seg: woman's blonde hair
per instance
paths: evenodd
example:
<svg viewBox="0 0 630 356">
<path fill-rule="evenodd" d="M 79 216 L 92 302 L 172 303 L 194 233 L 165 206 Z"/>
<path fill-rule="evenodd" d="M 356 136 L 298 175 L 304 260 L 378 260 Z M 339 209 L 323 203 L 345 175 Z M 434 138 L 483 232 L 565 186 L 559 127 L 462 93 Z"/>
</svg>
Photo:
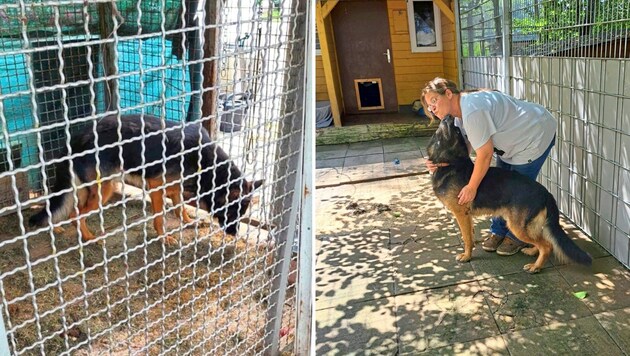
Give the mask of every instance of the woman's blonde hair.
<svg viewBox="0 0 630 356">
<path fill-rule="evenodd" d="M 435 93 L 443 96 L 448 88 L 453 94 L 459 94 L 461 91 L 457 88 L 457 84 L 453 81 L 440 77 L 436 77 L 425 85 L 421 92 L 421 101 L 425 114 L 430 118 L 432 123 L 436 118 L 433 114 L 429 109 L 429 105 L 425 99 L 425 95 L 429 93 Z"/>
<path fill-rule="evenodd" d="M 428 108 L 428 104 L 425 99 L 425 95 L 429 93 L 436 93 L 440 95 L 444 95 L 447 89 L 451 91 L 454 94 L 470 93 L 474 92 L 485 91 L 496 91 L 498 90 L 487 88 L 477 88 L 462 90 L 458 89 L 457 84 L 453 81 L 440 77 L 436 77 L 425 85 L 421 92 L 421 102 L 425 113 L 430 119 L 432 124 L 436 117 Z"/>
</svg>

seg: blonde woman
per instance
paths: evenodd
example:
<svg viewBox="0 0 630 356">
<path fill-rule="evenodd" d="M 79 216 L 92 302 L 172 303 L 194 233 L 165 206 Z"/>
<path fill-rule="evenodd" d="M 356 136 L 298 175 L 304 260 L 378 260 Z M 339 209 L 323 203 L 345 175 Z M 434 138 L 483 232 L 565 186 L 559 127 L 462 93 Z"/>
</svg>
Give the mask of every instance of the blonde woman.
<svg viewBox="0 0 630 356">
<path fill-rule="evenodd" d="M 468 92 L 461 91 L 453 81 L 438 77 L 431 81 L 423 88 L 421 97 L 425 111 L 440 119 L 450 114 L 456 118 L 456 125 L 460 127 L 469 143 L 469 148 L 475 150 L 476 154 L 473 173 L 467 185 L 463 187 L 458 196 L 460 204 L 465 204 L 474 200 L 479 186 L 490 166 L 494 154 L 497 167 L 518 172 L 535 180 L 555 141 L 557 122 L 550 112 L 541 105 L 520 100 L 497 91 L 483 90 Z M 506 256 L 515 254 L 527 245 L 515 237 L 509 230 L 504 219 L 500 217 L 492 217 L 491 234 L 481 245 L 484 250 Z M 432 172 L 440 168 L 427 160 L 427 168 Z"/>
</svg>

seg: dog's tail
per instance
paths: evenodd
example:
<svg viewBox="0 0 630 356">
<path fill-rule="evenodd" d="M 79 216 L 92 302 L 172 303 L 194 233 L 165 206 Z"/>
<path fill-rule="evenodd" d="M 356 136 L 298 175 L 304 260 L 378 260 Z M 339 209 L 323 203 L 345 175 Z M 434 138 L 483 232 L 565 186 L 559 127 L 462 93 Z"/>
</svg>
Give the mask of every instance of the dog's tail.
<svg viewBox="0 0 630 356">
<path fill-rule="evenodd" d="M 559 210 L 555 200 L 551 194 L 548 194 L 546 206 L 547 212 L 547 218 L 544 230 L 545 237 L 553 246 L 553 250 L 557 257 L 566 262 L 570 260 L 580 264 L 590 266 L 592 262 L 592 257 L 587 253 L 580 249 L 570 237 L 566 233 L 559 224 Z"/>
<path fill-rule="evenodd" d="M 40 211 L 29 218 L 29 226 L 45 226 L 51 219 L 54 224 L 68 217 L 73 207 L 73 197 L 71 192 L 67 192 L 60 195 L 54 195 L 49 199 L 50 215 L 47 211 L 46 206 Z M 57 163 L 55 169 L 55 183 L 52 189 L 51 193 L 55 193 L 71 187 L 71 177 L 69 164 L 68 160 L 63 162 Z"/>
</svg>

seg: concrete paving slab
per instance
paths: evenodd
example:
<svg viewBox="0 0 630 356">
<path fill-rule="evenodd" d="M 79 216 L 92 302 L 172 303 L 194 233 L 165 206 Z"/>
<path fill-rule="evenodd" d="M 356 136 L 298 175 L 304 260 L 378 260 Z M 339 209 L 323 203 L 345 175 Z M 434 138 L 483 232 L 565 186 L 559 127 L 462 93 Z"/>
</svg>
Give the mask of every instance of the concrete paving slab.
<svg viewBox="0 0 630 356">
<path fill-rule="evenodd" d="M 582 355 L 623 355 L 620 349 L 594 316 L 584 318 L 567 322 L 556 322 L 549 325 L 511 333 L 504 335 L 510 354 L 515 356 L 550 355 L 548 354 L 565 355 L 577 354 Z"/>
<path fill-rule="evenodd" d="M 529 256 L 520 252 L 511 256 L 502 256 L 495 253 L 497 252 L 488 252 L 482 249 L 481 245 L 477 244 L 473 250 L 472 258 L 470 262 L 477 276 L 481 279 L 524 272 L 522 267 L 527 264 L 532 263 L 536 260 L 536 256 Z M 543 268 L 539 273 L 545 273 L 547 269 L 552 268 L 553 264 L 548 259 Z"/>
<path fill-rule="evenodd" d="M 315 256 L 316 260 L 318 258 L 317 256 L 322 253 L 326 251 L 326 244 L 328 243 L 328 239 L 332 237 L 333 236 L 325 235 L 319 235 L 321 236 L 316 236 L 315 241 Z"/>
<path fill-rule="evenodd" d="M 411 242 L 404 245 L 394 246 L 392 251 L 394 259 L 395 277 L 395 291 L 396 295 L 452 285 L 459 283 L 471 281 L 475 279 L 475 275 L 469 263 L 462 263 L 455 260 L 456 255 L 461 252 L 457 248 L 443 249 L 434 249 L 418 243 Z"/>
<path fill-rule="evenodd" d="M 386 154 L 392 154 L 410 151 L 414 151 L 420 153 L 420 151 L 415 143 L 405 140 L 394 140 L 390 142 L 382 141 L 383 152 Z"/>
<path fill-rule="evenodd" d="M 557 271 L 551 269 L 542 273 L 531 275 L 525 272 L 515 274 L 484 279 L 479 281 L 486 299 L 498 326 L 502 333 L 546 325 L 554 321 L 564 321 L 592 315 L 582 302 L 573 295 L 569 285 Z"/>
<path fill-rule="evenodd" d="M 390 245 L 403 245 L 412 242 L 431 249 L 443 249 L 462 245 L 458 232 L 451 229 L 444 230 L 440 230 L 438 226 L 444 226 L 439 221 L 440 218 L 450 222 L 450 216 L 445 215 L 432 218 L 428 219 L 436 224 L 431 223 L 421 226 L 400 227 L 392 228 L 390 231 L 391 236 L 390 241 Z"/>
<path fill-rule="evenodd" d="M 318 190 L 315 194 L 319 197 L 315 207 L 316 211 L 315 221 L 316 225 L 316 234 L 339 234 L 350 233 L 355 231 L 364 230 L 368 227 L 374 227 L 383 226 L 390 217 L 389 212 L 379 212 L 379 204 L 385 204 L 390 200 L 390 196 L 375 196 L 371 198 L 362 198 L 360 192 L 354 189 L 355 185 L 348 185 L 333 188 L 336 194 L 327 195 L 332 192 L 329 188 L 322 191 Z M 352 204 L 356 204 L 356 208 L 352 209 Z"/>
<path fill-rule="evenodd" d="M 424 157 L 427 153 L 426 149 L 429 144 L 431 137 L 417 137 L 415 141 L 416 146 L 422 151 Z"/>
<path fill-rule="evenodd" d="M 349 182 L 356 182 L 366 180 L 374 180 L 379 178 L 383 176 L 383 169 L 382 164 L 376 164 L 373 168 L 368 170 L 362 169 L 357 169 L 354 167 L 344 168 L 342 172 L 342 181 Z"/>
<path fill-rule="evenodd" d="M 426 162 L 426 158 L 422 157 L 422 153 L 419 151 L 405 151 L 407 152 L 390 153 L 384 154 L 384 166 L 385 176 L 390 176 L 401 173 L 428 173 L 425 162 Z"/>
<path fill-rule="evenodd" d="M 623 309 L 596 314 L 595 316 L 599 322 L 619 347 L 626 355 L 630 353 L 630 308 Z"/>
<path fill-rule="evenodd" d="M 388 163 L 393 162 L 396 158 L 402 163 L 408 160 L 413 160 L 426 157 L 422 157 L 422 152 L 418 149 L 408 149 L 404 151 L 388 152 L 384 152 L 384 162 Z"/>
<path fill-rule="evenodd" d="M 322 145 L 316 147 L 316 160 L 325 159 L 339 158 L 343 158 L 346 156 L 348 149 L 348 144 L 342 144 L 338 145 Z"/>
<path fill-rule="evenodd" d="M 348 144 L 348 149 L 345 157 L 356 156 L 362 156 L 376 154 L 383 154 L 383 146 L 379 140 L 370 141 L 360 142 Z"/>
<path fill-rule="evenodd" d="M 500 336 L 487 338 L 463 343 L 456 343 L 443 347 L 434 349 L 430 349 L 420 353 L 414 352 L 405 353 L 404 351 L 401 355 L 456 355 L 460 356 L 477 355 L 490 355 L 494 356 L 503 355 L 510 355 L 504 339 Z"/>
<path fill-rule="evenodd" d="M 398 164 L 408 162 L 410 162 L 421 159 L 425 159 L 422 154 L 422 152 L 414 147 L 403 151 L 401 150 L 394 152 L 384 152 L 384 163 L 391 163 L 398 162 Z"/>
<path fill-rule="evenodd" d="M 373 269 L 390 268 L 392 261 L 392 254 L 388 247 L 389 243 L 389 231 L 385 229 L 375 229 L 371 230 L 354 232 L 346 235 L 340 235 L 330 238 L 325 245 L 326 248 L 321 250 L 318 254 L 316 267 L 318 270 L 327 269 L 343 269 L 347 271 L 354 271 L 359 272 Z"/>
<path fill-rule="evenodd" d="M 316 189 L 316 214 L 317 245 L 316 290 L 317 354 L 419 354 L 424 347 L 424 354 L 530 354 L 567 353 L 575 346 L 573 322 L 588 323 L 576 328 L 597 345 L 607 330 L 612 352 L 629 337 L 627 320 L 630 306 L 630 277 L 627 270 L 567 221 L 562 222 L 570 236 L 596 259 L 592 270 L 570 265 L 555 267 L 552 258 L 540 274 L 530 275 L 522 271 L 522 266 L 536 258 L 521 254 L 505 257 L 483 251 L 480 246 L 475 247 L 472 263 L 455 262 L 455 255 L 462 251 L 459 229 L 450 214 L 434 196 L 428 174 L 416 175 L 371 181 L 359 181 L 412 172 L 403 158 L 398 166 L 389 161 L 389 151 L 400 157 L 408 151 L 393 152 L 404 148 L 402 141 L 364 143 L 375 146 L 379 156 L 383 152 L 383 162 L 360 165 L 347 171 L 329 168 L 316 170 L 318 187 L 325 181 L 337 186 Z M 492 328 L 475 333 L 475 321 L 464 318 L 458 308 L 472 307 L 485 305 Z M 489 219 L 476 219 L 475 239 L 479 242 L 488 234 Z M 477 285 L 479 290 L 435 296 L 436 290 L 453 290 L 464 285 Z M 590 295 L 584 300 L 577 299 L 572 292 L 586 290 Z M 428 138 L 422 144 L 417 140 L 408 141 L 422 150 L 428 142 Z M 416 303 L 415 312 L 403 313 L 404 307 Z M 460 295 L 472 296 L 468 303 L 461 302 Z M 396 333 L 396 325 L 409 333 L 404 335 Z M 405 305 L 397 301 L 404 296 L 410 299 Z M 418 166 L 425 170 L 424 161 L 417 161 Z M 549 337 L 558 328 L 564 332 Z M 537 335 L 531 330 L 542 330 L 543 336 Z M 379 210 L 379 205 L 386 205 L 389 210 Z M 552 337 L 562 339 L 557 346 Z M 601 322 L 599 330 L 593 320 Z M 457 319 L 448 319 L 453 315 L 459 315 Z"/>
<path fill-rule="evenodd" d="M 630 271 L 611 256 L 593 260 L 593 268 L 584 268 L 574 265 L 569 265 L 558 267 L 558 271 L 567 280 L 573 292 L 584 291 L 589 295 L 581 301 L 594 313 L 596 313 L 630 307 Z"/>
<path fill-rule="evenodd" d="M 318 159 L 316 162 L 316 169 L 327 168 L 337 168 L 342 169 L 345 158 L 332 158 L 328 159 Z"/>
<path fill-rule="evenodd" d="M 479 285 L 474 282 L 395 297 L 397 322 L 399 338 L 399 348 L 402 353 L 413 353 L 457 343 L 461 343 L 497 335 L 498 329 L 480 291 Z"/>
<path fill-rule="evenodd" d="M 321 310 L 346 305 L 355 304 L 359 302 L 384 298 L 393 296 L 394 289 L 393 268 L 389 267 L 381 267 L 367 270 L 360 272 L 339 268 L 329 268 L 316 270 L 316 279 L 315 283 L 316 291 L 315 298 L 317 313 Z"/>
<path fill-rule="evenodd" d="M 315 180 L 317 186 L 330 185 L 338 184 L 340 181 L 344 181 L 348 179 L 341 174 L 342 168 L 334 167 L 336 168 L 326 168 L 316 169 L 315 174 Z"/>
<path fill-rule="evenodd" d="M 565 231 L 580 248 L 591 255 L 593 259 L 610 256 L 610 253 L 608 252 L 597 243 L 590 239 L 576 226 L 572 223 L 565 217 L 560 217 L 560 223 L 562 227 Z M 560 262 L 555 258 L 551 261 L 556 265 L 560 265 L 565 264 Z"/>
<path fill-rule="evenodd" d="M 417 183 L 423 181 L 415 177 L 407 177 L 366 183 L 345 185 L 316 190 L 317 201 L 316 206 L 316 224 L 317 234 L 336 233 L 340 231 L 344 231 L 361 229 L 366 226 L 402 226 L 409 225 L 409 219 L 421 221 L 422 206 L 431 207 L 437 207 L 438 202 L 424 197 L 431 193 L 423 191 L 423 187 Z M 356 210 L 347 209 L 350 203 L 356 203 L 363 207 L 365 212 L 357 215 Z M 384 204 L 390 207 L 392 211 L 379 212 L 377 204 Z"/>
<path fill-rule="evenodd" d="M 343 169 L 346 170 L 358 170 L 371 171 L 373 170 L 382 171 L 383 157 L 383 153 L 378 153 L 376 154 L 369 154 L 357 156 L 346 156 L 344 160 Z"/>
<path fill-rule="evenodd" d="M 426 163 L 425 165 L 426 159 L 424 158 L 418 158 L 414 159 L 408 159 L 401 162 L 400 164 L 404 170 L 410 173 L 414 172 L 415 173 L 423 173 L 428 174 L 428 170 L 426 167 Z"/>
<path fill-rule="evenodd" d="M 398 347 L 397 341 L 395 309 L 393 298 L 387 298 L 352 304 L 342 305 L 335 308 L 325 309 L 317 312 L 316 325 L 316 355 L 395 355 Z"/>
</svg>

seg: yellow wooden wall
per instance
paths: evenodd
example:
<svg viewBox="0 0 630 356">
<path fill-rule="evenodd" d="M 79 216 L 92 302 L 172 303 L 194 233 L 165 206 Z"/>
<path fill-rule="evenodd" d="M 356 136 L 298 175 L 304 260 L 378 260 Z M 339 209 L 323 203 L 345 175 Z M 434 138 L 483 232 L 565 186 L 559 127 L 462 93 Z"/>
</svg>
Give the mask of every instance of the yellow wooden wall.
<svg viewBox="0 0 630 356">
<path fill-rule="evenodd" d="M 316 73 L 315 84 L 316 82 L 316 101 L 329 100 L 329 95 L 328 95 L 324 72 L 323 67 L 323 63 L 321 55 L 316 55 L 315 61 Z"/>
<path fill-rule="evenodd" d="M 453 23 L 443 15 L 441 16 L 442 26 L 443 55 L 444 61 L 444 77 L 458 83 L 459 79 L 459 70 L 457 62 L 457 48 L 455 24 Z M 452 6 L 449 7 L 453 10 Z"/>
<path fill-rule="evenodd" d="M 388 13 L 390 24 L 390 31 L 393 50 L 393 60 L 396 79 L 398 105 L 410 105 L 414 100 L 419 99 L 420 91 L 424 84 L 437 76 L 446 77 L 457 80 L 456 50 L 454 32 L 454 24 L 445 16 L 441 14 L 443 52 L 417 53 L 411 52 L 407 13 L 407 4 L 405 0 L 388 0 Z"/>
<path fill-rule="evenodd" d="M 456 55 L 455 25 L 445 15 L 441 15 L 443 51 L 431 53 L 411 53 L 407 14 L 407 6 L 405 0 L 387 0 L 392 48 L 392 54 L 397 91 L 398 105 L 410 105 L 414 100 L 419 99 L 420 91 L 424 84 L 438 75 L 458 82 L 458 69 Z M 329 100 L 326 88 L 321 56 L 317 55 L 316 60 L 316 100 Z"/>
</svg>

